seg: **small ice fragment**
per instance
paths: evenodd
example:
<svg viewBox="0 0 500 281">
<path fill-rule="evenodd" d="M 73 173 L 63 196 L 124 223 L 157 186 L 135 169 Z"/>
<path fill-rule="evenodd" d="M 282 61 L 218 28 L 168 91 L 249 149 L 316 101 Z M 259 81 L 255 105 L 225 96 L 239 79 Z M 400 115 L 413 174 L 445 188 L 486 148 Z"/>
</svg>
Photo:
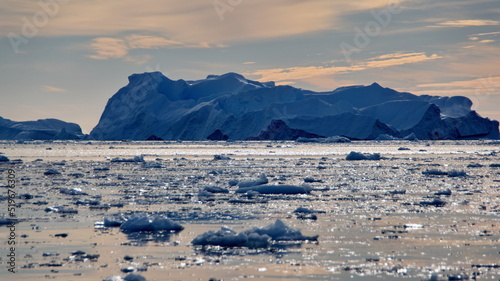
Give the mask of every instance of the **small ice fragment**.
<svg viewBox="0 0 500 281">
<path fill-rule="evenodd" d="M 424 228 L 424 226 L 420 224 L 416 224 L 410 223 L 408 224 L 404 224 L 404 228 L 407 229 L 419 229 Z"/>
</svg>

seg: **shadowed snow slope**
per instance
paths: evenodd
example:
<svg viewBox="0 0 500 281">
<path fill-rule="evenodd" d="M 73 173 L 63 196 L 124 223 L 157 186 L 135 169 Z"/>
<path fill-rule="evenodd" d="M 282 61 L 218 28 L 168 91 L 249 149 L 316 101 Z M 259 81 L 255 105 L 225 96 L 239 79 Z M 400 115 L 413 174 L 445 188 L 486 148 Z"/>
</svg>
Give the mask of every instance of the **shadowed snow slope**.
<svg viewBox="0 0 500 281">
<path fill-rule="evenodd" d="M 246 79 L 241 74 L 229 73 L 220 76 L 212 75 L 197 81 L 171 80 L 158 72 L 135 74 L 129 77 L 129 84 L 121 89 L 109 100 L 98 124 L 91 132 L 90 138 L 101 140 L 144 140 L 153 136 L 166 140 L 178 140 L 235 139 L 239 140 L 252 139 L 295 139 L 299 137 L 320 137 L 342 136 L 354 139 L 375 139 L 380 135 L 402 138 L 412 133 L 421 139 L 499 138 L 498 122 L 481 117 L 471 110 L 471 101 L 464 97 L 444 97 L 422 96 L 399 92 L 379 85 L 343 87 L 330 92 L 319 93 L 287 86 L 275 86 L 273 82 L 263 83 Z M 281 126 L 271 126 L 279 120 Z M 269 130 L 275 127 L 284 128 L 280 130 Z"/>
</svg>

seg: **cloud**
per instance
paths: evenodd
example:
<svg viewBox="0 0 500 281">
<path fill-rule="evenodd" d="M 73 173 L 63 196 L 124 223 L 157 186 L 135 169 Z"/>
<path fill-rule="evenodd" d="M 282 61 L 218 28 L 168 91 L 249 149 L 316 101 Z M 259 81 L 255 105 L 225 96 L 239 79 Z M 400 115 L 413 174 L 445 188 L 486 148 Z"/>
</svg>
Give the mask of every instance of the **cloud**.
<svg viewBox="0 0 500 281">
<path fill-rule="evenodd" d="M 132 34 L 123 38 L 104 37 L 94 38 L 88 47 L 95 53 L 87 57 L 98 60 L 117 59 L 122 59 L 125 61 L 140 64 L 147 63 L 153 56 L 130 56 L 129 53 L 131 50 L 142 49 L 149 49 L 172 48 L 182 47 L 193 48 L 208 48 L 213 47 L 206 43 L 194 44 L 186 44 L 173 40 L 169 40 L 165 38 L 157 36 L 148 36 Z"/>
<path fill-rule="evenodd" d="M 250 74 L 252 75 L 259 76 L 258 81 L 274 81 L 279 82 L 286 81 L 305 80 L 319 76 L 341 74 L 350 73 L 359 71 L 389 67 L 422 62 L 442 58 L 436 54 L 433 54 L 429 56 L 424 53 L 399 53 L 386 54 L 347 66 L 341 66 L 321 67 L 317 66 L 301 67 L 280 68 L 259 70 Z"/>
<path fill-rule="evenodd" d="M 87 56 L 90 58 L 99 60 L 112 59 L 123 58 L 128 54 L 129 48 L 126 43 L 123 39 L 104 37 L 98 38 L 93 39 L 89 47 L 93 50 L 95 54 Z"/>
<path fill-rule="evenodd" d="M 475 37 L 484 36 L 495 35 L 499 35 L 500 33 L 500 31 L 496 32 L 492 32 L 484 33 L 479 33 L 471 35 L 471 36 Z"/>
<path fill-rule="evenodd" d="M 450 20 L 452 21 L 447 21 L 438 23 L 438 26 L 453 27 L 458 27 L 485 26 L 489 26 L 500 25 L 500 21 L 488 20 Z"/>
<path fill-rule="evenodd" d="M 214 1 L 156 0 L 125 0 L 115 1 L 87 0 L 85 1 L 70 1 L 66 4 L 58 6 L 54 15 L 49 15 L 47 24 L 38 28 L 36 36 L 83 36 L 103 38 L 114 37 L 125 34 L 154 34 L 168 39 L 157 41 L 158 38 L 139 38 L 138 44 L 159 48 L 179 42 L 198 45 L 203 41 L 210 45 L 298 35 L 327 30 L 342 29 L 346 15 L 369 10 L 386 9 L 389 4 L 389 0 L 339 0 L 335 1 L 327 0 L 304 1 L 300 0 L 284 0 L 220 1 L 229 5 L 230 9 L 224 10 L 222 20 L 219 12 L 214 6 Z M 37 13 L 43 12 L 38 0 L 25 0 L 23 1 L 10 1 L 0 9 L 0 35 L 6 36 L 10 31 L 21 35 L 23 25 L 22 17 L 30 19 Z M 401 0 L 398 2 L 412 2 L 408 0 Z"/>
<path fill-rule="evenodd" d="M 168 40 L 162 37 L 151 36 L 137 35 L 131 35 L 126 38 L 128 45 L 131 49 L 156 49 L 183 45 L 180 42 L 172 40 Z"/>
<path fill-rule="evenodd" d="M 44 92 L 48 92 L 61 93 L 66 92 L 66 90 L 61 88 L 56 87 L 47 85 L 43 85 L 42 88 L 42 89 Z"/>
<path fill-rule="evenodd" d="M 449 82 L 445 83 L 436 83 L 420 84 L 416 87 L 423 88 L 438 88 L 442 90 L 458 89 L 465 90 L 469 90 L 472 95 L 472 93 L 493 94 L 500 94 L 500 76 L 491 76 L 487 77 L 484 77 L 466 80 L 462 80 Z"/>
</svg>

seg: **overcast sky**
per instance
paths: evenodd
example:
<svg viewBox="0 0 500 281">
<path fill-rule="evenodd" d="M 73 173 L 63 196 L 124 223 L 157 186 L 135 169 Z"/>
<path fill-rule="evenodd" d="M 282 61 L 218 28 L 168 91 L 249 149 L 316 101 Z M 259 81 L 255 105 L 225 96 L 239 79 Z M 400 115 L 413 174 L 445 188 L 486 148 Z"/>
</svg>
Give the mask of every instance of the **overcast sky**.
<svg viewBox="0 0 500 281">
<path fill-rule="evenodd" d="M 420 94 L 449 96 L 462 95 L 471 98 L 477 111 L 483 116 L 500 121 L 500 1 L 496 0 L 414 0 L 402 1 L 368 0 L 151 0 L 2 0 L 0 7 L 0 116 L 17 121 L 56 118 L 80 124 L 87 134 L 97 123 L 108 99 L 128 82 L 127 77 L 133 73 L 160 71 L 172 79 L 201 79 L 210 74 L 240 73 L 251 79 L 262 81 L 274 81 L 310 90 L 327 91 L 342 86 L 377 83 L 385 87 Z"/>
</svg>

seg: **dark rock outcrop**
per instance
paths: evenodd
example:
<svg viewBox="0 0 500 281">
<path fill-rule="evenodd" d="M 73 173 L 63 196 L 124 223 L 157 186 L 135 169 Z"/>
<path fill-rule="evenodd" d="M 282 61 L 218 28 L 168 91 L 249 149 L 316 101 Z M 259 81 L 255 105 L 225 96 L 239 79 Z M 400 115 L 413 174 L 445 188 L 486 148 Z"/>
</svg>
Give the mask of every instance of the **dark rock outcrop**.
<svg viewBox="0 0 500 281">
<path fill-rule="evenodd" d="M 293 129 L 287 126 L 285 122 L 281 120 L 272 120 L 271 123 L 266 130 L 262 131 L 257 137 L 251 137 L 247 140 L 295 140 L 299 138 L 325 138 L 322 136 L 304 131 L 303 130 Z"/>
<path fill-rule="evenodd" d="M 222 141 L 230 139 L 229 138 L 229 136 L 223 134 L 221 130 L 217 129 L 211 134 L 206 138 L 209 140 L 218 141 Z"/>
</svg>

